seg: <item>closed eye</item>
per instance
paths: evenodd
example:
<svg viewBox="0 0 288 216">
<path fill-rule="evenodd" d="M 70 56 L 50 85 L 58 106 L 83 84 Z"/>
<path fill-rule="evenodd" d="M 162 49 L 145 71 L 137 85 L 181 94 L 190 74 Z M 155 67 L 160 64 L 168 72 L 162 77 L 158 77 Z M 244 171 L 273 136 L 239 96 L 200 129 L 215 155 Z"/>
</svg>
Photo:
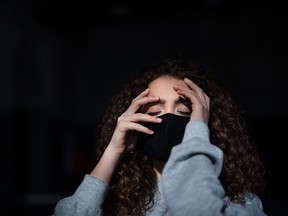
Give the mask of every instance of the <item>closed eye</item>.
<svg viewBox="0 0 288 216">
<path fill-rule="evenodd" d="M 184 116 L 190 116 L 191 114 L 191 112 L 189 110 L 188 112 L 184 111 L 179 111 L 177 112 Z"/>
<path fill-rule="evenodd" d="M 160 115 L 161 112 L 159 111 L 155 112 L 147 112 L 148 115 L 155 116 Z"/>
</svg>

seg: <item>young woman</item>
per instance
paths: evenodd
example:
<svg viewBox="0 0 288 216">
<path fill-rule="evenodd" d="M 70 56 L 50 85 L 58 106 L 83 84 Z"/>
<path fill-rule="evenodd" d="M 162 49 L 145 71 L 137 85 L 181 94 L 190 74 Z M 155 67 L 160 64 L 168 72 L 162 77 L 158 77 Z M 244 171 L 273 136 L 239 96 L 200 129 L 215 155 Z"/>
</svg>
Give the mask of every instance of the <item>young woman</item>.
<svg viewBox="0 0 288 216">
<path fill-rule="evenodd" d="M 181 58 L 169 58 L 158 66 L 137 74 L 112 101 L 99 128 L 100 135 L 97 141 L 97 156 L 95 168 L 90 173 L 86 175 L 74 194 L 59 201 L 55 207 L 54 216 L 99 215 L 119 216 L 186 215 L 208 216 L 229 215 L 262 216 L 266 215 L 263 209 L 260 195 L 264 188 L 264 166 L 261 161 L 255 145 L 251 140 L 245 126 L 244 121 L 231 98 L 217 83 L 215 79 L 200 67 L 193 65 L 186 65 Z"/>
</svg>

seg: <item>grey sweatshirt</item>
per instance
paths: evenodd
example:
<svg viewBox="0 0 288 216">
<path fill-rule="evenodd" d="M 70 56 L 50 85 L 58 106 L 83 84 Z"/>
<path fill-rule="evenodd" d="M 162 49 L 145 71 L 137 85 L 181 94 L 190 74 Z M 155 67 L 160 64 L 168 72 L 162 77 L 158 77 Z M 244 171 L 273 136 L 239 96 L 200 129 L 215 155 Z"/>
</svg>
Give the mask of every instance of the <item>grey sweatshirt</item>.
<svg viewBox="0 0 288 216">
<path fill-rule="evenodd" d="M 263 209 L 261 200 L 256 194 L 248 193 L 244 194 L 247 203 L 241 205 L 229 201 L 229 197 L 225 197 L 225 192 L 218 178 L 222 169 L 223 161 L 223 151 L 210 143 L 208 126 L 200 121 L 190 121 L 186 127 L 182 143 L 173 148 L 170 157 L 163 170 L 161 180 L 158 181 L 157 188 L 155 195 L 155 205 L 150 211 L 146 212 L 147 216 L 227 216 L 267 216 Z M 101 216 L 103 213 L 101 207 L 109 190 L 109 185 L 97 178 L 86 174 L 83 180 L 73 195 L 59 200 L 55 207 L 53 216 Z"/>
</svg>

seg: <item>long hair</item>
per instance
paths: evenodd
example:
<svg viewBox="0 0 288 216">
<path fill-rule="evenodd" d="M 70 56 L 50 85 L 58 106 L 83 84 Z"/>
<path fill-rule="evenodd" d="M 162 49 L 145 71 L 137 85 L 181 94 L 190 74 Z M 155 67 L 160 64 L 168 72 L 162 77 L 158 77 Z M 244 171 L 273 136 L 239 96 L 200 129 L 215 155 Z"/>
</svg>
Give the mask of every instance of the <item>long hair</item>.
<svg viewBox="0 0 288 216">
<path fill-rule="evenodd" d="M 211 103 L 209 125 L 211 143 L 223 150 L 224 154 L 224 165 L 219 178 L 225 190 L 226 195 L 234 202 L 243 203 L 244 200 L 243 193 L 248 192 L 259 194 L 264 190 L 264 177 L 265 167 L 261 160 L 255 144 L 247 131 L 244 119 L 230 95 L 219 85 L 215 76 L 205 71 L 201 65 L 186 64 L 180 56 L 165 59 L 160 65 L 143 70 L 138 73 L 124 86 L 123 90 L 113 97 L 101 123 L 99 125 L 99 134 L 96 145 L 96 162 L 98 162 L 109 142 L 114 131 L 118 117 L 129 107 L 132 101 L 138 94 L 146 89 L 149 83 L 158 77 L 166 75 L 173 77 L 182 79 L 186 77 L 192 80 L 210 97 Z M 110 183 L 111 188 L 104 203 L 104 215 L 133 215 L 137 216 L 144 215 L 146 211 L 153 206 L 154 202 L 153 198 L 157 182 L 151 158 L 144 152 L 136 148 L 128 153 L 122 158 Z"/>
</svg>

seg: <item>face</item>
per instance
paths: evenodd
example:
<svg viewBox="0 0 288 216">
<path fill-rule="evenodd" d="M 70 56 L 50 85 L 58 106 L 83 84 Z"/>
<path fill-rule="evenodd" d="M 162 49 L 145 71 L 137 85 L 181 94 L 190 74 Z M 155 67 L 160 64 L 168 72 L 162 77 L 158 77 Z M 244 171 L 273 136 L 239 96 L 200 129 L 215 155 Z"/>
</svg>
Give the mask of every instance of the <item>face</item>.
<svg viewBox="0 0 288 216">
<path fill-rule="evenodd" d="M 171 113 L 176 115 L 187 116 L 191 116 L 191 102 L 185 98 L 181 96 L 175 91 L 173 87 L 175 84 L 183 86 L 188 89 L 188 87 L 183 80 L 164 76 L 166 77 L 160 77 L 152 81 L 148 86 L 150 90 L 149 96 L 156 96 L 161 99 L 156 103 L 151 103 L 146 105 L 143 109 L 144 113 L 154 116 L 159 116 L 167 113 Z"/>
</svg>

